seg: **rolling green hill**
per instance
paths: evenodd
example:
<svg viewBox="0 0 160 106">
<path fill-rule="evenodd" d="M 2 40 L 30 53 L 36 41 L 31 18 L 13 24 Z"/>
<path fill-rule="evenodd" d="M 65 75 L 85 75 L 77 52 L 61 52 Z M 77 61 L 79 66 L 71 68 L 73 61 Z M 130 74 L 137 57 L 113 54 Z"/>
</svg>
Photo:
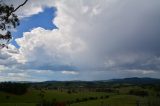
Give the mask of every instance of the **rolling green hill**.
<svg viewBox="0 0 160 106">
<path fill-rule="evenodd" d="M 160 81 L 157 79 L 151 79 L 133 78 L 127 79 L 129 78 L 126 79 L 120 79 L 105 81 L 65 81 L 61 82 L 57 81 L 50 81 L 38 83 L 21 82 L 19 86 L 16 82 L 16 84 L 20 87 L 14 87 L 10 86 L 12 91 L 18 91 L 16 90 L 21 88 L 21 84 L 28 84 L 29 86 L 28 90 L 23 94 L 14 94 L 14 92 L 0 91 L 0 106 L 160 106 L 160 84 L 156 81 Z M 138 80 L 139 84 L 134 83 Z M 5 87 L 1 85 L 0 87 Z M 14 83 L 11 85 L 15 85 Z M 9 89 L 8 86 L 7 89 Z"/>
</svg>

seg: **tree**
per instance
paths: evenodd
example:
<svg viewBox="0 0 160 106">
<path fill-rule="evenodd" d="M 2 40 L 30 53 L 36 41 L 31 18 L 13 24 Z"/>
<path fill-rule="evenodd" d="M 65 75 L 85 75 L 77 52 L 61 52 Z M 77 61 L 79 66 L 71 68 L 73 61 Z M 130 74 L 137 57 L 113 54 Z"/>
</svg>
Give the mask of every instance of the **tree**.
<svg viewBox="0 0 160 106">
<path fill-rule="evenodd" d="M 30 85 L 26 83 L 22 83 L 10 82 L 3 82 L 1 83 L 0 84 L 0 91 L 1 91 L 13 94 L 20 95 L 25 94 L 28 90 L 29 86 Z M 6 99 L 8 98 L 7 96 Z"/>
<path fill-rule="evenodd" d="M 28 0 L 26 0 L 21 4 L 17 7 L 15 9 L 13 5 L 7 5 L 3 0 L 1 1 L 0 2 L 0 29 L 2 33 L 3 31 L 3 35 L 1 32 L 0 35 L 0 48 L 8 47 L 7 46 L 7 45 L 12 38 L 11 31 L 10 33 L 9 29 L 14 28 L 15 28 L 20 24 L 19 19 L 17 15 L 15 13 L 18 9 L 26 4 Z"/>
</svg>

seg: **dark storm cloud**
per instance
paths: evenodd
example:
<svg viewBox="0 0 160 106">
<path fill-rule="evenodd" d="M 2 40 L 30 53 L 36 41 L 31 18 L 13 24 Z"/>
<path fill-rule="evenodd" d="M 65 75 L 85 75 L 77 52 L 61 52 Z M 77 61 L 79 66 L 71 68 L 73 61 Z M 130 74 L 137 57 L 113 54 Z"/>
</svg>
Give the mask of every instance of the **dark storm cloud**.
<svg viewBox="0 0 160 106">
<path fill-rule="evenodd" d="M 16 40 L 20 47 L 19 49 L 20 57 L 24 57 L 25 61 L 22 65 L 18 65 L 17 67 L 26 70 L 32 69 L 45 70 L 50 70 L 58 72 L 65 70 L 78 71 L 79 73 L 77 78 L 82 79 L 103 79 L 119 77 L 142 76 L 160 77 L 160 11 L 160 0 L 142 0 L 138 1 L 132 0 L 91 0 L 93 1 L 79 0 L 76 1 L 72 0 L 67 1 L 55 1 L 57 5 L 53 4 L 57 9 L 57 15 L 54 19 L 53 23 L 58 27 L 58 30 L 47 30 L 43 28 L 36 28 L 26 33 L 24 33 L 23 37 Z M 52 6 L 45 2 L 39 3 L 38 8 L 32 8 L 31 14 L 36 14 L 41 10 L 43 6 Z M 28 14 L 30 13 L 26 12 L 26 16 L 31 16 Z M 23 8 L 21 12 L 24 12 Z"/>
</svg>

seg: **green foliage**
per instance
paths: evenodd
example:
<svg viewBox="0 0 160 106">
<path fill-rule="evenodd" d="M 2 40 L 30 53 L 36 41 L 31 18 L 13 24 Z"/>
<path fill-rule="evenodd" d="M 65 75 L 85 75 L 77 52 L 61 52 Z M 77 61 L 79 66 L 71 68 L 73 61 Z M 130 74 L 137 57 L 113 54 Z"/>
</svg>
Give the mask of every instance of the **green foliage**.
<svg viewBox="0 0 160 106">
<path fill-rule="evenodd" d="M 17 28 L 15 27 L 19 25 L 19 20 L 17 15 L 15 13 L 14 15 L 14 10 L 15 10 L 13 6 L 14 5 L 7 5 L 3 3 L 1 4 L 0 5 L 0 29 L 3 30 L 7 30 L 7 28 L 12 28 L 10 27 Z"/>
<path fill-rule="evenodd" d="M 150 95 L 148 93 L 148 91 L 137 89 L 133 89 L 129 91 L 130 96 L 131 95 L 142 96 L 142 97 Z"/>
<path fill-rule="evenodd" d="M 2 82 L 4 83 L 0 83 L 0 91 L 4 91 L 5 92 L 14 94 L 21 95 L 27 92 L 28 86 L 29 88 L 28 84 L 17 83 L 9 82 Z M 10 97 L 6 97 L 7 99 Z"/>
<path fill-rule="evenodd" d="M 2 0 L 1 2 L 0 0 L 0 30 L 3 31 L 8 32 L 5 34 L 0 34 L 0 40 L 6 40 L 6 42 L 4 42 L 1 44 L 0 45 L 1 48 L 6 47 L 7 47 L 6 45 L 10 40 L 12 37 L 11 32 L 8 30 L 12 28 L 16 28 L 20 23 L 18 16 L 15 14 L 15 10 L 16 11 L 28 1 L 29 0 L 25 0 L 25 2 L 17 7 L 18 8 L 14 8 L 14 6 L 12 5 L 8 5 L 4 3 L 6 2 Z"/>
</svg>

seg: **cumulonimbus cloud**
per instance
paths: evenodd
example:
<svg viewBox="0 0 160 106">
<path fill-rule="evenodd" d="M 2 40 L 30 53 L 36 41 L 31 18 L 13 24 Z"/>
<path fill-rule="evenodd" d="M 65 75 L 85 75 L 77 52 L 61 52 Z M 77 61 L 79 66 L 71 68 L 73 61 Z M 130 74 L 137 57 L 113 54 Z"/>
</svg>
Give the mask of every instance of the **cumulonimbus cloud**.
<svg viewBox="0 0 160 106">
<path fill-rule="evenodd" d="M 152 1 L 148 0 L 135 1 L 133 0 L 130 1 L 126 0 L 120 1 L 122 0 L 94 0 L 90 1 L 82 0 L 58 1 L 58 0 L 51 4 L 53 5 L 43 2 L 38 5 L 42 9 L 46 6 L 53 6 L 57 8 L 57 16 L 53 19 L 53 23 L 58 27 L 58 29 L 48 30 L 41 28 L 36 28 L 29 32 L 25 32 L 22 38 L 19 38 L 16 40 L 20 47 L 18 51 L 19 51 L 19 55 L 16 55 L 16 60 L 24 66 L 19 66 L 27 69 L 42 69 L 47 70 L 48 67 L 49 70 L 58 71 L 68 70 L 80 73 L 86 73 L 91 72 L 89 79 L 95 78 L 99 79 L 102 76 L 111 73 L 111 76 L 117 73 L 121 76 L 132 76 L 130 75 L 139 76 L 147 76 L 160 77 L 155 73 L 159 73 L 160 55 L 159 42 L 159 38 L 160 30 L 159 32 L 160 25 L 159 16 L 160 2 L 157 0 Z M 97 76 L 93 73 L 97 73 L 97 71 L 102 74 L 97 74 Z M 33 8 L 33 14 L 37 13 Z M 35 4 L 34 2 L 30 2 L 31 4 Z M 140 71 L 134 71 L 136 70 L 142 70 Z M 24 11 L 18 11 L 21 12 L 26 12 Z"/>
</svg>

